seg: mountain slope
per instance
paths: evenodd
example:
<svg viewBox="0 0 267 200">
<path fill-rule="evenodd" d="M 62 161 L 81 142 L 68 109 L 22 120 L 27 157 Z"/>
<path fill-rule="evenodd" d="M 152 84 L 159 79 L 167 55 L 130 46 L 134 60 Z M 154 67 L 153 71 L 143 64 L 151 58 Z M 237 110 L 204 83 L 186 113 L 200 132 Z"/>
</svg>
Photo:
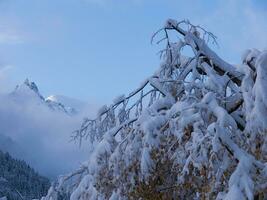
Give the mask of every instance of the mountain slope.
<svg viewBox="0 0 267 200">
<path fill-rule="evenodd" d="M 49 96 L 44 100 L 49 101 L 60 103 L 64 105 L 67 109 L 74 109 L 77 111 L 75 112 L 80 112 L 86 107 L 86 103 L 80 100 L 72 98 L 62 95 L 51 95 Z"/>
<path fill-rule="evenodd" d="M 17 86 L 14 91 L 10 94 L 10 97 L 15 101 L 22 104 L 33 104 L 42 106 L 43 105 L 48 107 L 51 111 L 60 112 L 64 113 L 71 116 L 78 113 L 77 112 L 74 108 L 68 106 L 62 105 L 64 104 L 59 101 L 54 101 L 50 98 L 45 99 L 40 93 L 38 88 L 36 84 L 34 82 L 30 82 L 27 78 L 23 84 Z"/>
<path fill-rule="evenodd" d="M 35 198 L 39 198 L 46 193 L 50 185 L 49 181 L 47 178 L 40 176 L 31 168 L 23 161 L 13 159 L 8 153 L 4 153 L 0 150 L 0 197 L 6 196 L 8 200 L 22 200 L 20 199 L 29 200 Z"/>
</svg>

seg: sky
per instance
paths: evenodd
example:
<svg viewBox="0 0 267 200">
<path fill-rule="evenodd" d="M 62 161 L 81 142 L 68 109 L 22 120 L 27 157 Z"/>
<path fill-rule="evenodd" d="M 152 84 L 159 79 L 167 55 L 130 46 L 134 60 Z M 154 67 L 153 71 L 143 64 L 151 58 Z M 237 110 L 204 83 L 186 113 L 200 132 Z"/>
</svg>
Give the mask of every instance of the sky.
<svg viewBox="0 0 267 200">
<path fill-rule="evenodd" d="M 257 48 L 261 50 L 267 47 L 267 2 L 263 0 L 188 0 L 184 1 L 180 0 L 0 0 L 0 92 L 8 92 L 27 78 L 37 83 L 43 96 L 54 94 L 61 94 L 93 103 L 110 103 L 113 98 L 121 94 L 126 94 L 133 90 L 147 77 L 157 70 L 160 63 L 157 53 L 161 47 L 155 44 L 151 45 L 150 40 L 153 33 L 163 26 L 166 19 L 171 18 L 179 20 L 188 19 L 193 23 L 204 27 L 215 34 L 218 38 L 219 47 L 212 47 L 222 58 L 232 63 L 240 63 L 240 57 L 243 51 L 248 48 Z"/>
</svg>

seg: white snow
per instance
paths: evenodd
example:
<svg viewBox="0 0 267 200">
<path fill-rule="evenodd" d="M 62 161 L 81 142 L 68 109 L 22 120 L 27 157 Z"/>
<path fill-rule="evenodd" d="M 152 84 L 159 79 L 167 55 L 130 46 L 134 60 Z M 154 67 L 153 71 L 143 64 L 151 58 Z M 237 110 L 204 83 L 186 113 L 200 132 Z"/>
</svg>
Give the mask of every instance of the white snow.
<svg viewBox="0 0 267 200">
<path fill-rule="evenodd" d="M 128 96 L 118 96 L 110 106 L 104 106 L 100 109 L 96 118 L 92 120 L 87 119 L 77 134 L 91 138 L 95 146 L 83 172 L 82 178 L 72 189 L 72 200 L 99 199 L 128 199 L 132 191 L 136 191 L 136 187 L 146 187 L 152 189 L 151 196 L 162 188 L 175 187 L 175 192 L 167 189 L 160 194 L 164 195 L 171 194 L 172 198 L 185 199 L 206 199 L 229 200 L 254 199 L 254 195 L 261 194 L 266 191 L 267 173 L 267 134 L 267 51 L 252 50 L 246 51 L 243 56 L 241 65 L 231 65 L 222 59 L 208 47 L 205 37 L 215 40 L 215 36 L 201 27 L 192 25 L 189 21 L 182 21 L 168 20 L 162 30 L 167 40 L 166 50 L 163 54 L 164 61 L 154 75 L 146 80 Z M 194 53 L 192 59 L 182 56 L 184 46 L 191 48 Z M 167 34 L 172 30 L 182 37 L 177 41 L 171 41 Z M 144 92 L 150 86 L 155 92 L 150 93 L 150 99 L 144 100 Z M 151 187 L 159 173 L 164 173 L 165 167 L 169 167 L 162 178 Z M 118 111 L 116 104 L 123 102 L 122 108 Z M 130 100 L 135 103 L 129 105 Z M 48 194 L 47 198 L 53 196 Z"/>
</svg>

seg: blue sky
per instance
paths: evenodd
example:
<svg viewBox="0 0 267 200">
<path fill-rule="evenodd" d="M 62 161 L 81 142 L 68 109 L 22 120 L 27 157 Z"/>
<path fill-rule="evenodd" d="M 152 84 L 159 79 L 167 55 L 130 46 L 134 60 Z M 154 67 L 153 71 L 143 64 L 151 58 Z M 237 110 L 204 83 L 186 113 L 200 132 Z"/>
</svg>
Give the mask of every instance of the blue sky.
<svg viewBox="0 0 267 200">
<path fill-rule="evenodd" d="M 36 82 L 44 95 L 57 94 L 62 94 L 91 102 L 108 103 L 117 95 L 129 92 L 139 85 L 141 81 L 156 70 L 160 62 L 156 53 L 160 50 L 159 46 L 150 44 L 151 35 L 164 24 L 165 20 L 169 18 L 174 18 L 179 20 L 188 19 L 194 23 L 201 25 L 218 36 L 219 48 L 213 47 L 220 56 L 233 63 L 239 63 L 242 51 L 248 48 L 256 48 L 263 49 L 267 47 L 267 4 L 265 0 L 220 0 L 216 1 L 210 0 L 189 0 L 185 1 L 177 0 L 0 0 L 0 92 L 5 92 L 12 89 L 17 84 L 21 83 L 27 77 L 31 80 Z"/>
</svg>

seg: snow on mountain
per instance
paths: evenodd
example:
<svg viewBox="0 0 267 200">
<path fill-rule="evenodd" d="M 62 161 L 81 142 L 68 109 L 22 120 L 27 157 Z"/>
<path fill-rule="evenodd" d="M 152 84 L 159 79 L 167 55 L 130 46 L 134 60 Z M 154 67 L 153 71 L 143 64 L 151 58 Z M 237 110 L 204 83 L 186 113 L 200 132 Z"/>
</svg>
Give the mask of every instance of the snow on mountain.
<svg viewBox="0 0 267 200">
<path fill-rule="evenodd" d="M 34 82 L 30 82 L 27 78 L 23 84 L 16 86 L 15 90 L 10 94 L 10 97 L 15 101 L 23 104 L 28 103 L 38 105 L 45 105 L 53 111 L 67 113 L 65 114 L 72 115 L 79 113 L 76 109 L 70 106 L 66 106 L 61 102 L 57 100 L 56 101 L 49 97 L 45 99 L 40 93 L 38 88 L 36 84 Z"/>
<path fill-rule="evenodd" d="M 36 84 L 26 79 L 23 83 L 19 85 L 10 93 L 0 95 L 0 150 L 11 153 L 11 156 L 17 159 L 23 159 L 33 167 L 41 174 L 53 179 L 60 174 L 68 172 L 78 166 L 80 162 L 84 160 L 88 155 L 88 151 L 91 147 L 90 146 L 79 148 L 77 144 L 70 142 L 72 133 L 72 131 L 77 129 L 80 125 L 84 110 L 81 112 L 77 109 L 72 107 L 75 103 L 64 105 L 65 102 L 70 102 L 70 100 L 62 102 L 59 101 L 64 99 L 63 98 L 59 99 L 45 98 L 40 92 Z M 93 112 L 94 107 L 86 108 Z M 82 110 L 82 105 L 77 107 Z"/>
<path fill-rule="evenodd" d="M 35 100 L 39 101 L 38 103 L 45 100 L 43 96 L 39 93 L 39 90 L 37 86 L 34 82 L 30 82 L 27 78 L 21 85 L 17 85 L 14 91 L 10 93 L 10 97 L 14 99 L 14 100 L 18 102 L 23 103 L 27 102 L 29 100 Z"/>
<path fill-rule="evenodd" d="M 52 102 L 64 104 L 65 108 L 70 109 L 75 109 L 75 111 L 79 112 L 83 110 L 86 106 L 87 104 L 84 102 L 80 100 L 73 98 L 62 95 L 52 95 L 48 96 L 45 100 L 48 102 Z"/>
</svg>

